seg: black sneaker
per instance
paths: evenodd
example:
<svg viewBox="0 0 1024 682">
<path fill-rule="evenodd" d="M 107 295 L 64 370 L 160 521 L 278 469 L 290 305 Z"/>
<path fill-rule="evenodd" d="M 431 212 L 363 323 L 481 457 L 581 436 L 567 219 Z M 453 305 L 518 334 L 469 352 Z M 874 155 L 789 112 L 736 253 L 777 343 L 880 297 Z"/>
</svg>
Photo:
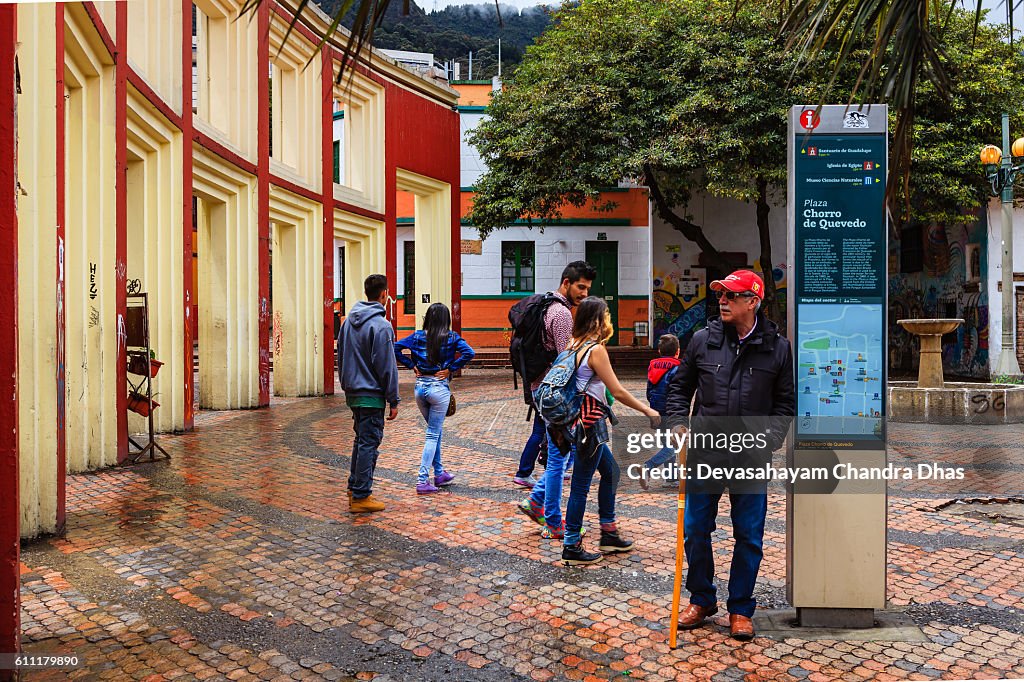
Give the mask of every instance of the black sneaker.
<svg viewBox="0 0 1024 682">
<path fill-rule="evenodd" d="M 600 536 L 599 549 L 601 553 L 606 553 L 629 552 L 633 547 L 633 542 L 622 538 L 617 532 L 602 531 Z"/>
<path fill-rule="evenodd" d="M 567 545 L 563 547 L 562 560 L 566 566 L 592 564 L 598 562 L 603 558 L 603 554 L 587 552 L 583 547 L 582 540 L 574 545 Z"/>
</svg>

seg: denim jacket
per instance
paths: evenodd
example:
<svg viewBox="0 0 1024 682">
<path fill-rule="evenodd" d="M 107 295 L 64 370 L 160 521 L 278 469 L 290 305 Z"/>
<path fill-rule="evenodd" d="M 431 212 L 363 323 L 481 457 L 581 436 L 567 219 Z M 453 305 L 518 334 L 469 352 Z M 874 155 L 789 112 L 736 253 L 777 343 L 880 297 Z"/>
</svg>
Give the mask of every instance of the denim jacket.
<svg viewBox="0 0 1024 682">
<path fill-rule="evenodd" d="M 429 362 L 427 356 L 427 340 L 424 330 L 420 330 L 394 343 L 394 350 L 397 362 L 410 369 L 419 369 L 421 374 L 432 375 L 444 369 L 454 372 L 460 369 L 470 362 L 475 355 L 475 351 L 460 335 L 454 332 L 450 332 L 442 347 L 440 357 L 440 363 L 435 365 Z M 403 349 L 410 351 L 411 358 L 403 353 Z"/>
</svg>

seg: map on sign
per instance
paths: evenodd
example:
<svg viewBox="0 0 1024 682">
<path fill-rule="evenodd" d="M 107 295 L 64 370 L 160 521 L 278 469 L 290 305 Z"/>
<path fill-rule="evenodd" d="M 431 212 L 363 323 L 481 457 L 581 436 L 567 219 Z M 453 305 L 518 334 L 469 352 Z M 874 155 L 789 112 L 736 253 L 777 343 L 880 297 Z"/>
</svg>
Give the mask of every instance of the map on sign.
<svg viewBox="0 0 1024 682">
<path fill-rule="evenodd" d="M 801 434 L 874 436 L 880 433 L 881 426 L 883 370 L 882 310 L 879 304 L 823 304 L 819 305 L 802 305 L 800 313 L 800 336 L 797 349 L 797 385 L 798 419 Z"/>
</svg>

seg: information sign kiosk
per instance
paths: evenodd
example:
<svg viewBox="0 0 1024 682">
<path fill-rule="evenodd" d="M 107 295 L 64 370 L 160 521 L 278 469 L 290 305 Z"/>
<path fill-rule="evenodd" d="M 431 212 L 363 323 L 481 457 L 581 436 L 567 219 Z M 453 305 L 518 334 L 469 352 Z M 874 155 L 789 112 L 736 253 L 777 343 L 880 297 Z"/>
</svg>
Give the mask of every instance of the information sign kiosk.
<svg viewBox="0 0 1024 682">
<path fill-rule="evenodd" d="M 857 474 L 886 468 L 887 222 L 884 202 L 887 172 L 887 106 L 854 107 L 809 105 L 793 107 L 789 115 L 788 176 L 789 259 L 788 330 L 793 345 L 797 411 L 787 466 L 830 471 L 826 480 L 798 480 L 790 484 L 787 497 L 787 594 L 803 627 L 872 627 L 875 609 L 884 609 L 886 597 L 886 481 Z"/>
</svg>

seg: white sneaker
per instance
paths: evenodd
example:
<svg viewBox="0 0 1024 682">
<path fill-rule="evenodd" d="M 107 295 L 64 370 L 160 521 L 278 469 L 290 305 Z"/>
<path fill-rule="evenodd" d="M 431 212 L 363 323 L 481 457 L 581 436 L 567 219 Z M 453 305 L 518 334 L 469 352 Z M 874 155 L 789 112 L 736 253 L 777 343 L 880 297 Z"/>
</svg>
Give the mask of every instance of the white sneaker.
<svg viewBox="0 0 1024 682">
<path fill-rule="evenodd" d="M 527 488 L 532 488 L 536 485 L 537 481 L 534 476 L 531 475 L 527 477 L 514 477 L 512 482 L 516 485 Z"/>
</svg>

